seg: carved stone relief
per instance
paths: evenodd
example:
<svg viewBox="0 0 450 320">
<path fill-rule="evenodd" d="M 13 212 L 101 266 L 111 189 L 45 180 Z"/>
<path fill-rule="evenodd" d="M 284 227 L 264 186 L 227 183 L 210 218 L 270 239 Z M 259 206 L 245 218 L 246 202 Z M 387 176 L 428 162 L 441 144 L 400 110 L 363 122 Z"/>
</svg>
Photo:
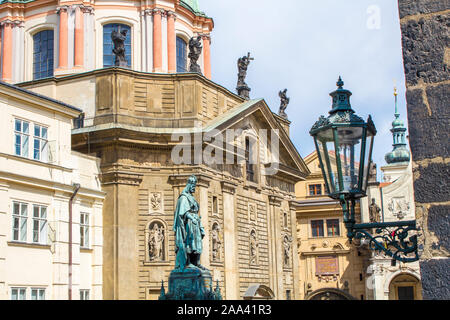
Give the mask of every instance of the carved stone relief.
<svg viewBox="0 0 450 320">
<path fill-rule="evenodd" d="M 291 245 L 292 239 L 288 236 L 284 236 L 283 243 L 283 254 L 284 252 L 283 259 L 283 263 L 284 267 L 290 267 L 291 263 Z"/>
<path fill-rule="evenodd" d="M 255 223 L 256 219 L 256 204 L 252 203 L 249 203 L 248 206 L 248 216 L 250 221 L 254 221 Z"/>
<path fill-rule="evenodd" d="M 163 209 L 162 204 L 162 193 L 158 192 L 151 192 L 149 195 L 149 209 L 150 213 L 161 212 L 162 212 Z"/>
<path fill-rule="evenodd" d="M 166 232 L 165 228 L 161 222 L 157 221 L 150 223 L 148 231 L 148 255 L 149 261 L 154 262 L 160 262 L 165 260 L 165 250 Z"/>
<path fill-rule="evenodd" d="M 222 245 L 222 239 L 221 232 L 219 224 L 215 222 L 212 227 L 211 237 L 212 241 L 212 261 L 214 262 L 218 262 L 222 261 L 221 253 Z"/>
<path fill-rule="evenodd" d="M 392 198 L 388 203 L 388 209 L 391 214 L 399 219 L 403 219 L 409 212 L 410 208 L 410 205 L 408 201 L 403 197 L 399 198 Z"/>
<path fill-rule="evenodd" d="M 259 264 L 258 263 L 258 244 L 257 235 L 255 230 L 251 230 L 250 235 L 250 259 L 250 264 L 255 265 Z"/>
</svg>

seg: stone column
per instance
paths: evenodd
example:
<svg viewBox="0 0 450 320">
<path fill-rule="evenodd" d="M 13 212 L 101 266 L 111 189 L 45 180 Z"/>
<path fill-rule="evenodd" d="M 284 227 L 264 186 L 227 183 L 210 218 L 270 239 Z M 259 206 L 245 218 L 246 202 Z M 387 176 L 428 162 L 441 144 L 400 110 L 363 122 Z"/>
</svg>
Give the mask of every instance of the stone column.
<svg viewBox="0 0 450 320">
<path fill-rule="evenodd" d="M 146 50 L 145 59 L 145 71 L 148 72 L 152 72 L 153 68 L 153 34 L 152 27 L 153 29 L 152 15 L 152 11 L 150 10 L 145 10 L 145 27 L 146 31 L 145 46 L 145 52 Z"/>
<path fill-rule="evenodd" d="M 103 202 L 99 199 L 94 202 L 92 209 L 93 216 L 92 233 L 92 256 L 93 254 L 92 271 L 93 276 L 92 285 L 92 295 L 89 299 L 96 300 L 103 300 L 102 290 L 103 278 L 102 272 L 103 266 L 103 216 L 102 212 Z"/>
<path fill-rule="evenodd" d="M 175 24 L 176 16 L 174 12 L 168 10 L 167 15 L 167 41 L 168 63 L 168 72 L 171 73 L 175 73 L 176 71 L 176 45 Z"/>
<path fill-rule="evenodd" d="M 153 72 L 162 72 L 162 27 L 161 22 L 162 18 L 163 10 L 159 9 L 154 9 L 153 12 Z"/>
<path fill-rule="evenodd" d="M 6 21 L 2 23 L 2 45 L 1 49 L 2 65 L 2 72 L 1 77 L 3 81 L 10 82 L 12 81 L 12 77 L 13 55 L 13 37 L 12 33 L 13 23 L 10 21 Z"/>
<path fill-rule="evenodd" d="M 210 35 L 204 35 L 202 36 L 203 42 L 203 50 L 204 64 L 203 62 L 204 68 L 204 74 L 206 78 L 211 79 L 211 70 L 210 51 L 210 47 L 211 39 Z"/>
<path fill-rule="evenodd" d="M 293 280 L 293 285 L 294 291 L 292 294 L 293 300 L 300 300 L 301 298 L 300 276 L 299 261 L 300 259 L 298 251 L 298 237 L 297 230 L 296 207 L 296 200 L 289 200 L 290 219 L 290 223 L 292 242 L 291 251 L 293 262 L 292 266 Z"/>
<path fill-rule="evenodd" d="M 224 222 L 224 258 L 225 298 L 226 300 L 239 299 L 239 277 L 237 255 L 238 252 L 236 220 L 235 201 L 234 195 L 236 187 L 236 185 L 229 182 L 222 181 L 223 200 Z"/>
<path fill-rule="evenodd" d="M 67 7 L 58 7 L 59 19 L 59 62 L 58 69 L 67 69 L 68 65 L 68 12 Z"/>
<path fill-rule="evenodd" d="M 83 68 L 84 62 L 84 16 L 81 7 L 77 6 L 75 9 L 75 20 L 74 43 L 74 66 Z"/>
</svg>

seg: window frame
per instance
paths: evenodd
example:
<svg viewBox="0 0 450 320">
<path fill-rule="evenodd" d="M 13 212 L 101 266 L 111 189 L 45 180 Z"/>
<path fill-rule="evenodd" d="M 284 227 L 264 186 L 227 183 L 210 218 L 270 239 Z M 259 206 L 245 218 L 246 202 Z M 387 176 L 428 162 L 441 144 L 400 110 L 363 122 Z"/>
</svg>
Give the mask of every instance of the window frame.
<svg viewBox="0 0 450 320">
<path fill-rule="evenodd" d="M 339 237 L 340 235 L 340 220 L 337 218 L 332 218 L 330 219 L 326 219 L 327 237 Z M 330 236 L 329 223 L 329 222 L 331 222 L 336 223 L 331 225 L 332 229 L 333 230 L 331 235 Z M 335 234 L 335 229 L 337 229 L 337 231 Z"/>
<path fill-rule="evenodd" d="M 35 80 L 46 78 L 54 76 L 55 64 L 55 31 L 52 27 L 47 29 L 41 29 L 31 35 L 33 52 L 32 50 L 32 79 Z M 51 34 L 51 39 L 49 39 L 47 34 L 47 39 L 41 41 L 39 45 L 40 50 L 42 47 L 42 42 L 47 40 L 47 47 L 45 52 L 41 51 L 36 52 L 36 37 L 39 35 L 41 38 L 44 33 Z M 44 61 L 42 61 L 42 55 L 46 53 L 47 59 Z M 40 54 L 39 62 L 36 62 L 36 55 Z M 38 63 L 40 67 L 38 72 L 36 72 L 36 66 Z M 46 63 L 46 69 L 42 69 L 42 64 Z M 48 43 L 51 43 L 51 48 L 48 47 Z"/>
<path fill-rule="evenodd" d="M 27 294 L 26 296 L 28 289 L 27 291 L 27 287 L 22 287 L 18 286 L 20 287 L 10 287 L 10 300 L 27 300 Z M 23 298 L 21 299 L 19 299 L 19 290 L 24 290 Z M 16 290 L 17 290 L 17 298 L 15 299 L 13 299 L 13 291 Z"/>
<path fill-rule="evenodd" d="M 188 56 L 188 42 L 182 37 L 178 35 L 176 37 L 176 67 L 177 73 L 188 72 L 188 64 L 187 60 Z M 180 58 L 185 58 L 183 59 L 184 63 L 184 66 L 178 65 L 181 60 Z M 181 42 L 182 40 L 183 46 L 179 47 L 179 42 Z M 182 51 L 181 48 L 185 48 Z"/>
<path fill-rule="evenodd" d="M 49 146 L 48 139 L 48 126 L 45 126 L 37 123 L 33 123 L 33 157 L 32 155 L 33 160 L 41 161 L 44 162 L 48 162 L 49 160 L 49 154 L 48 150 Z M 39 142 L 38 152 L 38 156 L 36 159 L 36 142 Z M 38 128 L 39 133 L 38 134 L 40 135 L 36 135 L 36 129 Z M 45 129 L 45 137 L 42 136 L 44 131 Z"/>
<path fill-rule="evenodd" d="M 323 195 L 322 190 L 322 184 L 318 183 L 319 184 L 309 184 L 308 187 L 308 195 L 311 196 L 319 196 Z M 313 188 L 313 190 L 310 189 Z M 312 193 L 310 192 L 313 191 Z"/>
<path fill-rule="evenodd" d="M 46 300 L 45 298 L 46 288 L 38 287 L 31 287 L 30 294 L 30 300 Z M 37 295 L 36 294 L 36 299 L 33 299 L 33 292 L 36 291 Z M 41 292 L 43 292 L 43 296 L 41 298 Z"/>
<path fill-rule="evenodd" d="M 25 243 L 27 242 L 28 216 L 28 203 L 23 202 L 19 201 L 13 201 L 12 216 L 12 238 L 11 236 L 12 241 Z M 19 205 L 19 212 L 17 215 L 15 212 L 16 204 Z M 23 215 L 23 211 L 22 209 L 24 205 L 26 207 L 25 211 L 25 215 Z M 15 226 L 16 218 L 18 221 L 17 229 Z M 17 230 L 17 238 L 16 240 L 15 233 Z M 24 230 L 23 232 L 22 226 L 24 226 Z"/>
<path fill-rule="evenodd" d="M 30 121 L 25 120 L 18 118 L 15 117 L 14 120 L 14 155 L 26 158 L 30 157 L 29 156 L 29 151 L 30 125 Z M 23 130 L 23 124 L 26 123 L 27 125 L 27 130 L 25 133 Z M 20 130 L 17 130 L 17 123 L 20 123 Z M 18 146 L 21 149 L 19 154 L 18 155 L 17 150 Z M 18 145 L 17 140 L 18 137 L 20 137 L 20 141 L 19 145 Z M 22 141 L 26 141 L 25 143 Z M 26 148 L 25 146 L 26 143 Z"/>
<path fill-rule="evenodd" d="M 89 235 L 90 229 L 90 214 L 86 212 L 80 212 L 80 248 L 87 249 L 91 248 L 90 247 L 90 239 Z"/>
<path fill-rule="evenodd" d="M 80 300 L 90 300 L 90 290 L 88 289 L 81 289 L 79 290 Z"/>
<path fill-rule="evenodd" d="M 40 244 L 47 245 L 48 229 L 47 211 L 48 207 L 43 205 L 36 204 L 32 204 L 33 208 L 32 223 L 32 243 Z M 35 217 L 36 209 L 38 209 L 38 216 Z M 35 240 L 35 236 L 37 233 L 37 240 Z M 36 231 L 36 221 L 37 223 L 37 229 Z M 44 211 L 44 216 L 42 215 Z"/>
<path fill-rule="evenodd" d="M 322 219 L 318 219 L 314 220 L 310 220 L 311 236 L 313 238 L 323 238 L 324 236 L 324 220 Z M 314 231 L 316 231 L 318 234 L 320 229 L 322 234 L 323 235 L 317 234 L 319 235 L 314 235 Z M 317 229 L 319 225 L 315 226 L 313 225 L 320 222 L 321 228 Z"/>
</svg>

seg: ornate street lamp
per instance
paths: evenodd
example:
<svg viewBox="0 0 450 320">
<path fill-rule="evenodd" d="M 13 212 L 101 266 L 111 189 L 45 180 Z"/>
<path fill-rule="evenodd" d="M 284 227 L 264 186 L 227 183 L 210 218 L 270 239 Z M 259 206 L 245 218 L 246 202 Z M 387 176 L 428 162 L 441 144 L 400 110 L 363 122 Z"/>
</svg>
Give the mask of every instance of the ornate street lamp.
<svg viewBox="0 0 450 320">
<path fill-rule="evenodd" d="M 361 240 L 363 238 L 369 241 L 369 247 L 374 250 L 382 251 L 396 260 L 410 262 L 418 260 L 416 234 L 408 235 L 408 231 L 417 230 L 415 221 L 388 222 L 355 224 L 355 200 L 366 196 L 367 185 L 372 156 L 373 142 L 377 131 L 370 115 L 366 121 L 356 115 L 350 104 L 351 92 L 343 88 L 344 84 L 340 76 L 337 83 L 338 89 L 331 93 L 332 101 L 332 107 L 328 117 L 321 116 L 311 129 L 310 134 L 314 139 L 327 192 L 330 197 L 339 201 L 343 209 L 343 216 L 348 238 L 351 244 L 353 238 Z M 370 234 L 374 228 L 375 235 Z"/>
</svg>

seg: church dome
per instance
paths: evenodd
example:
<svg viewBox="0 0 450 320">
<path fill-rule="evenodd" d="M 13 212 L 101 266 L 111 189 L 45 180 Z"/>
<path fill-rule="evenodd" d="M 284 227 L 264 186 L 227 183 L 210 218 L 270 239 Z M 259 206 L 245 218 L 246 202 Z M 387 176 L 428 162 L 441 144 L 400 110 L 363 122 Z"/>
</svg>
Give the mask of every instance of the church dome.
<svg viewBox="0 0 450 320">
<path fill-rule="evenodd" d="M 405 147 L 399 147 L 385 155 L 385 160 L 388 164 L 405 162 L 409 162 L 410 160 L 410 154 L 409 150 Z"/>
</svg>

